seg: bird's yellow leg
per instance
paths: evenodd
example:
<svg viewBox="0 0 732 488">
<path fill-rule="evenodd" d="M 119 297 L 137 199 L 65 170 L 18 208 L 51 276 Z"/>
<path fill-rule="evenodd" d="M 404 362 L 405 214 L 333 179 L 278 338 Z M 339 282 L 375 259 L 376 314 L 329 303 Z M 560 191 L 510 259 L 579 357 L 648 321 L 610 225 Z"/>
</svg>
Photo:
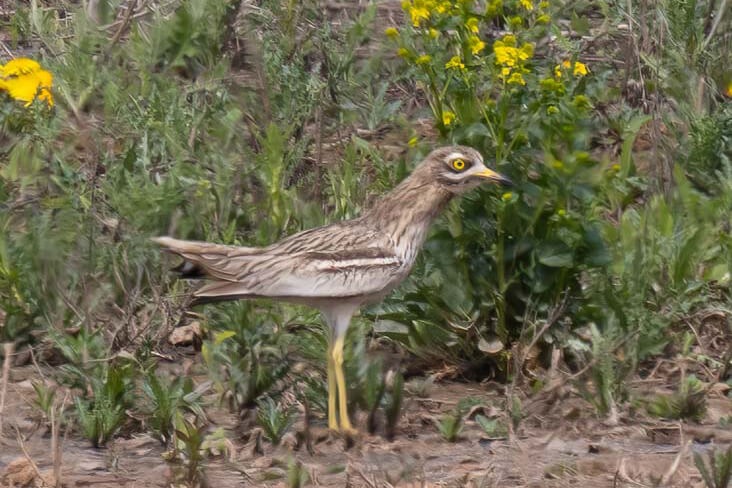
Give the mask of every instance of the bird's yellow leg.
<svg viewBox="0 0 732 488">
<path fill-rule="evenodd" d="M 327 353 L 327 369 L 328 391 L 328 427 L 332 430 L 338 430 L 337 414 L 336 407 L 336 394 L 337 388 L 335 372 L 335 364 L 333 354 L 333 346 L 329 345 Z"/>
<path fill-rule="evenodd" d="M 342 432 L 349 433 L 355 433 L 356 431 L 352 426 L 348 417 L 347 400 L 347 392 L 344 373 L 342 367 L 344 359 L 343 355 L 344 341 L 344 337 L 338 337 L 335 341 L 333 348 L 332 354 L 335 370 L 335 376 L 337 385 L 340 416 L 340 427 Z"/>
</svg>

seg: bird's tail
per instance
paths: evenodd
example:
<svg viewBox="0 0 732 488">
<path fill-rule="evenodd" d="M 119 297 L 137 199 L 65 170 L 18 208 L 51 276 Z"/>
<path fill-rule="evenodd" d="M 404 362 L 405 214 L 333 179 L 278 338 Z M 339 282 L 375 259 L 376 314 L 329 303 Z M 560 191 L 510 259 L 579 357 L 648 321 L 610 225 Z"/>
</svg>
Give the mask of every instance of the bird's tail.
<svg viewBox="0 0 732 488">
<path fill-rule="evenodd" d="M 157 237 L 152 240 L 163 247 L 165 251 L 175 254 L 183 258 L 183 262 L 171 270 L 184 279 L 208 279 L 213 281 L 195 291 L 192 305 L 210 302 L 235 299 L 249 294 L 245 288 L 239 282 L 242 266 L 253 256 L 261 254 L 262 250 L 258 248 L 243 247 L 175 239 L 170 237 Z"/>
</svg>

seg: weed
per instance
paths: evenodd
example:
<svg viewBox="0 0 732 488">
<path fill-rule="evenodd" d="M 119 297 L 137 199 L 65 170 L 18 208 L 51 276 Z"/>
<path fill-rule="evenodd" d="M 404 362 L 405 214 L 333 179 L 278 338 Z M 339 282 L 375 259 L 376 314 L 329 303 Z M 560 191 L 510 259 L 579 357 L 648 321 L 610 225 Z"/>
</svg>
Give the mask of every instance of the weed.
<svg viewBox="0 0 732 488">
<path fill-rule="evenodd" d="M 694 375 L 690 375 L 682 380 L 678 390 L 674 393 L 669 395 L 658 395 L 653 398 L 647 406 L 648 412 L 654 416 L 671 419 L 688 419 L 699 423 L 703 418 L 707 409 L 706 389 L 701 381 L 697 379 Z"/>
<path fill-rule="evenodd" d="M 363 376 L 362 395 L 364 405 L 368 414 L 367 421 L 367 430 L 372 435 L 377 429 L 376 417 L 377 411 L 381 404 L 385 391 L 385 378 L 381 361 L 376 360 L 367 362 Z"/>
<path fill-rule="evenodd" d="M 126 410 L 131 406 L 132 400 L 130 393 L 135 373 L 131 363 L 112 364 L 104 368 L 100 368 L 92 373 L 101 375 L 89 377 L 91 394 L 88 398 L 76 397 L 74 400 L 78 419 L 85 437 L 96 447 L 103 447 L 121 427 L 126 418 Z"/>
<path fill-rule="evenodd" d="M 506 427 L 500 423 L 499 419 L 489 419 L 483 415 L 479 414 L 474 418 L 476 422 L 487 435 L 491 437 L 501 437 L 506 435 L 507 431 Z"/>
<path fill-rule="evenodd" d="M 311 480 L 308 472 L 300 461 L 293 458 L 287 463 L 286 484 L 287 488 L 302 488 Z"/>
<path fill-rule="evenodd" d="M 438 429 L 444 439 L 450 442 L 455 442 L 459 440 L 459 436 L 464 427 L 464 418 L 471 407 L 478 404 L 479 400 L 469 397 L 459 400 L 457 406 L 450 412 L 443 415 L 437 423 Z"/>
<path fill-rule="evenodd" d="M 269 397 L 258 402 L 257 422 L 264 432 L 265 437 L 274 445 L 278 445 L 286 432 L 291 426 L 293 422 L 292 414 L 291 410 L 282 407 Z"/>
<path fill-rule="evenodd" d="M 184 468 L 180 475 L 181 481 L 190 487 L 199 486 L 204 479 L 204 471 L 205 451 L 203 448 L 205 440 L 205 426 L 182 417 L 180 423 L 176 429 L 175 433 L 176 441 L 176 451 L 182 458 Z"/>
<path fill-rule="evenodd" d="M 36 396 L 33 401 L 34 405 L 38 408 L 43 415 L 43 420 L 47 422 L 50 421 L 51 415 L 51 409 L 53 408 L 56 397 L 56 387 L 49 385 L 42 381 L 33 381 L 32 386 L 36 394 Z"/>
<path fill-rule="evenodd" d="M 214 376 L 224 396 L 229 399 L 231 408 L 240 412 L 254 407 L 261 396 L 270 392 L 277 382 L 288 373 L 290 365 L 286 358 L 286 346 L 290 339 L 277 324 L 281 323 L 282 317 L 275 308 L 269 308 L 265 314 L 260 305 L 246 302 L 236 302 L 216 309 L 213 320 L 214 340 L 204 343 L 202 350 L 203 357 L 210 371 L 214 372 Z"/>
<path fill-rule="evenodd" d="M 385 434 L 387 439 L 391 440 L 395 437 L 397 424 L 401 416 L 404 399 L 404 379 L 401 373 L 395 371 L 384 403 L 384 410 L 386 422 L 385 425 Z"/>
<path fill-rule="evenodd" d="M 191 378 L 177 377 L 173 380 L 165 379 L 155 374 L 154 370 L 148 370 L 142 389 L 150 404 L 146 412 L 149 417 L 149 422 L 155 436 L 164 444 L 171 441 L 178 416 L 185 413 L 193 413 L 197 418 L 206 419 L 205 413 L 200 402 L 204 389 L 195 389 Z"/>
<path fill-rule="evenodd" d="M 509 416 L 514 433 L 518 428 L 524 416 L 522 405 L 522 403 L 519 397 L 515 395 L 512 395 L 510 401 Z"/>
<path fill-rule="evenodd" d="M 463 414 L 458 409 L 443 415 L 437 423 L 438 430 L 444 439 L 449 442 L 456 442 L 464 427 L 463 420 Z"/>
<path fill-rule="evenodd" d="M 709 449 L 706 463 L 700 453 L 696 452 L 693 453 L 694 462 L 702 477 L 707 488 L 727 488 L 732 481 L 732 446 L 725 450 L 717 449 Z"/>
<path fill-rule="evenodd" d="M 416 378 L 411 380 L 406 386 L 407 391 L 412 394 L 420 398 L 428 398 L 432 391 L 434 384 L 435 378 L 433 374 L 424 378 Z"/>
</svg>

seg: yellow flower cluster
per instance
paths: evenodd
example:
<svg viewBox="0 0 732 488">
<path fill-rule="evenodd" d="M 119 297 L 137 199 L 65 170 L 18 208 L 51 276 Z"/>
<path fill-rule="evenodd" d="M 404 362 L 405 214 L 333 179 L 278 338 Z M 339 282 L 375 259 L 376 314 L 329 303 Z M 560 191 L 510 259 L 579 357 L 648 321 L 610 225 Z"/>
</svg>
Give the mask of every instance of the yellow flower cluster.
<svg viewBox="0 0 732 488">
<path fill-rule="evenodd" d="M 533 11 L 534 9 L 533 2 L 532 4 L 531 0 L 519 0 L 519 2 L 524 9 L 528 11 Z"/>
<path fill-rule="evenodd" d="M 468 45 L 472 53 L 472 54 L 476 55 L 482 52 L 485 48 L 485 42 L 480 39 L 477 35 L 471 35 L 468 39 Z"/>
<path fill-rule="evenodd" d="M 448 69 L 464 70 L 465 69 L 465 65 L 459 56 L 455 55 L 457 56 L 453 56 L 445 65 L 445 68 Z"/>
<path fill-rule="evenodd" d="M 499 40 L 495 41 L 493 48 L 496 60 L 495 61 L 501 68 L 500 78 L 509 84 L 515 84 L 526 85 L 525 81 L 522 74 L 529 72 L 525 67 L 525 62 L 533 56 L 533 45 L 529 43 L 525 43 L 519 47 L 515 36 L 508 34 Z"/>
<path fill-rule="evenodd" d="M 404 0 L 401 5 L 403 10 L 408 14 L 414 27 L 419 28 L 423 22 L 430 20 L 430 18 L 436 14 L 443 14 L 450 11 L 453 7 L 453 3 L 448 0 Z"/>
<path fill-rule="evenodd" d="M 10 61 L 4 65 L 0 65 L 0 91 L 4 91 L 13 99 L 25 102 L 26 107 L 31 105 L 36 98 L 45 101 L 49 106 L 53 106 L 53 98 L 50 91 L 52 85 L 53 77 L 51 73 L 41 68 L 40 64 L 33 60 L 25 58 L 18 58 Z"/>
<path fill-rule="evenodd" d="M 568 60 L 566 60 L 561 63 L 563 64 L 555 66 L 554 73 L 556 78 L 561 78 L 563 70 L 571 70 L 574 77 L 581 77 L 586 76 L 589 72 L 589 70 L 585 64 L 578 61 L 573 63 Z"/>
</svg>

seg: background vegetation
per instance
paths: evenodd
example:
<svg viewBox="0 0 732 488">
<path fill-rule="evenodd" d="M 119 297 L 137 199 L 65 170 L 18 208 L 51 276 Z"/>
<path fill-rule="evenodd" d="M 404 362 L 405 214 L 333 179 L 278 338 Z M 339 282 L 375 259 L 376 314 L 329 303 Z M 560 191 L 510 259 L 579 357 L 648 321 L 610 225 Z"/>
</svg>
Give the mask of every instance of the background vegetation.
<svg viewBox="0 0 732 488">
<path fill-rule="evenodd" d="M 572 379 L 600 414 L 616 421 L 620 410 L 642 401 L 628 390 L 627 379 L 648 373 L 661 357 L 683 358 L 675 396 L 652 399 L 648 409 L 662 416 L 695 417 L 704 401 L 693 402 L 711 382 L 729 382 L 732 167 L 732 14 L 715 0 L 642 2 L 415 1 L 331 8 L 321 2 L 288 0 L 136 2 L 101 0 L 84 7 L 74 2 L 14 2 L 12 15 L 2 20 L 4 56 L 32 57 L 53 75 L 53 106 L 40 99 L 28 106 L 5 94 L 0 106 L 0 338 L 19 352 L 31 350 L 38 361 L 62 364 L 54 380 L 71 388 L 77 398 L 64 419 L 97 447 L 124 430 L 150 430 L 188 466 L 185 477 L 196 480 L 207 419 L 201 396 L 208 391 L 240 414 L 244 426 L 258 422 L 270 442 L 278 444 L 296 416 L 296 404 L 316 418 L 324 416 L 325 333 L 314 311 L 265 301 L 213 305 L 184 316 L 189 287 L 166 274 L 169 263 L 147 239 L 159 235 L 246 245 L 264 245 L 302 229 L 354 216 L 405 176 L 430 149 L 446 143 L 470 144 L 483 152 L 490 163 L 518 183 L 509 194 L 481 188 L 453 205 L 435 227 L 410 279 L 382 304 L 365 311 L 351 329 L 347 363 L 354 405 L 369 415 L 369 429 L 376 431 L 382 416 L 387 437 L 395 435 L 404 379 L 386 371 L 395 367 L 369 351 L 377 343 L 435 371 L 448 366 L 455 378 L 500 381 L 541 391 L 552 363 Z M 210 382 L 164 376 L 157 366 L 172 328 L 195 321 L 201 332 L 201 362 Z M 527 389 L 508 389 L 509 428 L 519 423 Z M 458 439 L 461 419 L 471 405 L 461 405 L 438 428 L 447 440 Z M 53 393 L 38 385 L 39 404 L 51 408 Z"/>
</svg>

